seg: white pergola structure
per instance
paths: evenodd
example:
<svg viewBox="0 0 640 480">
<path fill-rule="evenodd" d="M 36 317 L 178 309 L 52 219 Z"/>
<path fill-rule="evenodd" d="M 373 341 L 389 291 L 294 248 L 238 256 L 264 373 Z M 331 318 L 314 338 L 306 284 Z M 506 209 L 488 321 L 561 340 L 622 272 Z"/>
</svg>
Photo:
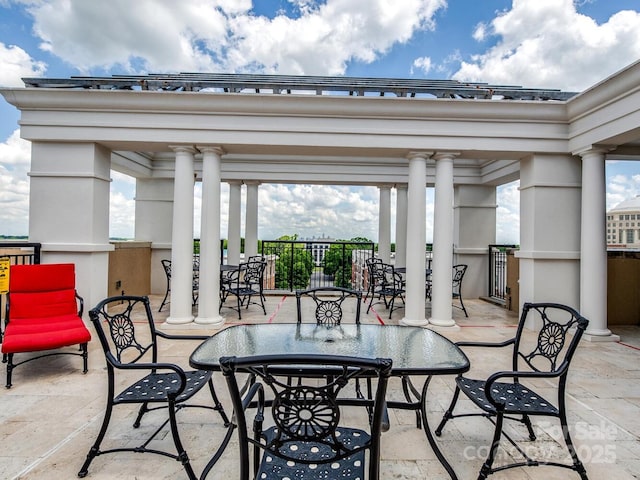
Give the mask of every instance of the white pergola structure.
<svg viewBox="0 0 640 480">
<path fill-rule="evenodd" d="M 404 324 L 455 327 L 451 306 L 451 268 L 454 258 L 469 265 L 465 296 L 486 295 L 487 245 L 495 243 L 496 187 L 520 178 L 520 301 L 554 301 L 577 307 L 590 321 L 587 337 L 596 340 L 614 339 L 607 327 L 606 288 L 605 159 L 640 159 L 640 64 L 636 63 L 580 94 L 443 81 L 193 74 L 56 79 L 25 79 L 26 88 L 3 88 L 0 93 L 21 111 L 21 136 L 32 142 L 29 240 L 42 243 L 46 260 L 75 262 L 81 292 L 91 306 L 107 293 L 109 186 L 111 169 L 136 177 L 136 240 L 152 241 L 154 277 L 161 278 L 158 260 L 170 254 L 173 262 L 172 295 L 169 323 L 221 324 L 219 302 L 220 182 L 230 183 L 229 263 L 239 256 L 241 184 L 247 185 L 246 241 L 249 254 L 256 250 L 259 183 L 317 183 L 380 186 L 380 256 L 389 255 L 389 189 L 397 188 L 397 261 L 408 269 Z M 196 319 L 192 316 L 191 295 L 194 178 L 202 182 L 200 299 Z M 424 289 L 426 186 L 435 186 L 432 318 L 426 318 Z"/>
</svg>

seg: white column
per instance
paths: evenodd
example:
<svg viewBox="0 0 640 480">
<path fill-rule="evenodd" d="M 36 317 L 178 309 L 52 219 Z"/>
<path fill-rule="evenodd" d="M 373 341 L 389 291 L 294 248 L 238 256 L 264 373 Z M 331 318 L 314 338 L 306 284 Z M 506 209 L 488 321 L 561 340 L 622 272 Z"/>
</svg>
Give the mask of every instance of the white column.
<svg viewBox="0 0 640 480">
<path fill-rule="evenodd" d="M 599 149 L 592 149 L 578 154 L 582 157 L 581 225 L 580 298 L 580 313 L 590 321 L 584 336 L 588 341 L 618 341 L 619 337 L 611 333 L 607 326 L 607 258 L 606 235 L 606 198 L 605 175 L 605 150 Z"/>
<path fill-rule="evenodd" d="M 228 229 L 227 263 L 231 265 L 238 265 L 240 262 L 241 214 L 241 181 L 229 181 L 230 188 L 229 191 L 229 206 Z"/>
<path fill-rule="evenodd" d="M 170 324 L 185 324 L 193 321 L 192 310 L 193 253 L 193 231 L 194 223 L 193 219 L 194 199 L 194 159 L 195 149 L 189 146 L 171 146 L 176 154 L 175 162 L 173 223 L 172 230 L 172 268 L 170 314 L 166 321 Z"/>
<path fill-rule="evenodd" d="M 488 253 L 488 245 L 496 243 L 496 187 L 492 185 L 455 185 L 454 190 L 454 239 L 456 264 L 466 264 L 468 267 L 463 280 L 462 293 L 464 298 L 477 298 L 488 295 L 489 291 L 487 273 L 489 268 Z"/>
<path fill-rule="evenodd" d="M 201 223 L 200 258 L 199 288 L 198 315 L 194 322 L 201 324 L 207 324 L 217 326 L 224 324 L 224 318 L 219 314 L 220 296 L 220 257 L 219 253 L 220 245 L 220 196 L 221 156 L 224 152 L 221 148 L 213 146 L 197 146 L 203 154 L 202 163 L 202 200 Z"/>
<path fill-rule="evenodd" d="M 412 152 L 409 156 L 409 176 L 407 198 L 407 217 L 412 220 L 407 224 L 407 255 L 411 260 L 406 267 L 406 294 L 405 317 L 399 322 L 404 325 L 421 326 L 428 324 L 425 314 L 425 275 L 426 263 L 425 259 L 426 239 L 426 163 L 430 153 L 426 152 Z"/>
<path fill-rule="evenodd" d="M 257 233 L 258 227 L 258 192 L 259 182 L 255 181 L 245 181 L 246 187 L 246 207 L 245 220 L 245 259 L 246 259 L 257 254 L 258 248 L 258 237 Z"/>
<path fill-rule="evenodd" d="M 174 178 L 136 178 L 135 203 L 135 240 L 151 242 L 151 293 L 164 295 L 166 288 L 166 278 L 161 262 L 162 260 L 171 258 L 171 244 L 173 209 L 174 187 Z"/>
<path fill-rule="evenodd" d="M 407 227 L 407 186 L 403 184 L 396 186 L 397 193 L 396 214 L 396 232 L 395 265 L 397 267 L 406 267 L 406 249 Z"/>
<path fill-rule="evenodd" d="M 520 158 L 520 250 L 514 253 L 519 262 L 519 311 L 525 302 L 553 302 L 567 305 L 580 310 L 580 257 L 581 161 L 577 156 L 565 154 L 537 154 Z M 532 321 L 527 324 L 527 328 L 539 328 L 539 322 Z"/>
<path fill-rule="evenodd" d="M 31 159 L 29 205 L 29 241 L 42 243 L 42 263 L 75 263 L 76 287 L 85 302 L 85 313 L 109 294 L 108 275 L 109 253 L 115 248 L 109 241 L 109 208 L 111 151 L 101 145 L 89 143 L 58 143 L 33 141 L 31 148 Z"/>
<path fill-rule="evenodd" d="M 452 272 L 453 250 L 453 160 L 457 153 L 439 153 L 433 156 L 436 162 L 435 175 L 434 220 L 434 233 L 432 271 L 432 303 L 430 323 L 437 326 L 452 327 L 456 325 L 452 315 Z"/>
<path fill-rule="evenodd" d="M 390 263 L 390 195 L 391 187 L 388 185 L 379 186 L 379 217 L 378 240 L 378 256 L 385 263 Z"/>
</svg>

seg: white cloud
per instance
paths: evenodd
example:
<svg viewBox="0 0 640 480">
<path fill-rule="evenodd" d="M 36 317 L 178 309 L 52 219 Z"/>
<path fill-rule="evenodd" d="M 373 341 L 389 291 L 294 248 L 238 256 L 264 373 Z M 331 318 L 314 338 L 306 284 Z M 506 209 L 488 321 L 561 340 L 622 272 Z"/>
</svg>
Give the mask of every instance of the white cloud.
<svg viewBox="0 0 640 480">
<path fill-rule="evenodd" d="M 378 218 L 378 204 L 377 187 L 354 187 L 323 185 L 297 185 L 263 184 L 259 190 L 259 238 L 271 239 L 294 234 L 304 238 L 323 235 L 338 239 L 348 239 L 358 236 L 377 240 Z"/>
<path fill-rule="evenodd" d="M 0 70 L 0 86 L 9 87 L 20 87 L 25 86 L 20 78 L 27 77 L 42 76 L 46 70 L 46 63 L 34 60 L 31 56 L 20 47 L 13 45 L 8 46 L 0 42 L 0 64 L 2 67 Z"/>
<path fill-rule="evenodd" d="M 28 235 L 29 194 L 29 183 L 27 172 L 30 166 L 30 155 L 31 143 L 20 138 L 18 129 L 5 142 L 0 144 L 0 185 L 0 224 L 2 224 L 2 233 L 8 235 Z"/>
<path fill-rule="evenodd" d="M 606 207 L 607 211 L 615 207 L 622 202 L 630 199 L 640 194 L 640 174 L 618 173 L 614 173 L 607 178 L 606 193 Z M 625 169 L 625 162 L 608 162 L 607 169 L 609 171 L 615 172 L 617 167 L 621 169 Z"/>
<path fill-rule="evenodd" d="M 475 40 L 480 42 L 485 40 L 487 36 L 487 25 L 484 23 L 479 23 L 476 27 L 472 35 L 472 36 Z"/>
<path fill-rule="evenodd" d="M 135 216 L 135 202 L 134 198 L 135 190 L 135 179 L 115 171 L 111 171 L 112 182 L 110 186 L 109 236 L 112 238 L 134 238 Z"/>
<path fill-rule="evenodd" d="M 296 1 L 301 16 L 292 19 L 281 14 L 271 19 L 251 13 L 252 1 L 235 2 L 230 0 L 184 0 L 178 4 L 171 0 L 113 0 L 109 2 L 88 2 L 81 0 L 51 0 L 33 3 L 28 8 L 34 19 L 34 30 L 42 40 L 42 47 L 85 73 L 96 67 L 108 68 L 117 67 L 129 71 L 263 71 L 268 73 L 313 74 L 335 75 L 344 73 L 348 62 L 355 59 L 371 63 L 395 44 L 408 41 L 417 30 L 434 28 L 433 16 L 437 10 L 446 6 L 446 0 L 329 0 L 316 6 L 314 2 Z"/>
<path fill-rule="evenodd" d="M 410 72 L 412 76 L 415 70 L 420 70 L 421 74 L 427 75 L 431 69 L 432 63 L 430 57 L 420 57 L 415 59 Z"/>
<path fill-rule="evenodd" d="M 558 88 L 569 91 L 581 91 L 640 58 L 640 13 L 633 11 L 621 11 L 609 18 L 607 22 L 599 25 L 591 17 L 577 13 L 573 0 L 514 0 L 512 9 L 499 14 L 487 28 L 487 33 L 499 37 L 498 43 L 483 54 L 473 56 L 470 61 L 463 61 L 453 78 L 463 81 L 480 81 L 502 84 L 517 84 L 534 87 Z M 484 37 L 476 29 L 476 35 L 479 39 Z"/>
<path fill-rule="evenodd" d="M 519 209 L 520 205 L 520 190 L 519 192 L 520 180 L 498 187 L 496 192 L 498 208 L 496 214 L 496 242 L 499 244 L 520 244 L 520 213 Z"/>
</svg>

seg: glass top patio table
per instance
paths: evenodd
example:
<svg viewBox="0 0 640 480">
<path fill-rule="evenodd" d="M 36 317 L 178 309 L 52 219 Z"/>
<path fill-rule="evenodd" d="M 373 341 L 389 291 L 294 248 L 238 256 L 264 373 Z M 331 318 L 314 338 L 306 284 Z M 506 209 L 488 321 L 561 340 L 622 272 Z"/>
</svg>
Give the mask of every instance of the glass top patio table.
<svg viewBox="0 0 640 480">
<path fill-rule="evenodd" d="M 471 367 L 468 358 L 455 344 L 432 330 L 420 327 L 391 325 L 355 324 L 332 326 L 309 324 L 287 323 L 283 324 L 248 324 L 231 326 L 218 332 L 205 341 L 192 353 L 189 363 L 193 368 L 220 371 L 219 358 L 227 356 L 254 356 L 280 354 L 320 354 L 354 356 L 369 358 L 392 358 L 392 375 L 401 377 L 406 401 L 387 401 L 387 407 L 416 411 L 419 427 L 421 422 L 429 444 L 442 465 L 453 480 L 457 479 L 455 472 L 439 448 L 429 426 L 426 411 L 427 390 L 433 375 L 448 375 L 466 372 Z M 421 391 L 413 385 L 410 376 L 426 376 Z M 212 459 L 206 469 L 207 473 L 216 459 Z M 292 364 L 291 373 L 295 374 L 297 367 Z"/>
<path fill-rule="evenodd" d="M 469 369 L 469 361 L 462 351 L 448 339 L 429 329 L 418 327 L 387 325 L 357 325 L 353 324 L 330 327 L 313 324 L 248 324 L 231 326 L 217 333 L 201 344 L 190 357 L 190 363 L 193 368 L 219 371 L 219 357 L 234 355 L 239 357 L 291 353 L 341 355 L 371 358 L 391 358 L 393 362 L 392 375 L 430 375 L 463 373 Z"/>
</svg>

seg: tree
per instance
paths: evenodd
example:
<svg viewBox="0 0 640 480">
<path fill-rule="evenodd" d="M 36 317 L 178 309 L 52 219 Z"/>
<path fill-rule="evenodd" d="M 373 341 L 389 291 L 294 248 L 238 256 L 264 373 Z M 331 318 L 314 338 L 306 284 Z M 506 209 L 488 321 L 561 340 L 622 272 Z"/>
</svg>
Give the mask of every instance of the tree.
<svg viewBox="0 0 640 480">
<path fill-rule="evenodd" d="M 275 280 L 276 288 L 283 289 L 304 289 L 308 287 L 310 278 L 313 271 L 314 265 L 313 259 L 311 253 L 307 251 L 305 243 L 296 243 L 297 234 L 290 236 L 283 236 L 278 239 L 277 247 L 273 252 L 277 257 L 275 264 L 275 270 L 276 276 Z"/>
<path fill-rule="evenodd" d="M 371 243 L 371 241 L 362 237 L 356 237 L 349 240 L 338 240 L 345 243 L 336 243 L 332 244 L 325 254 L 323 262 L 323 270 L 325 274 L 334 277 L 334 285 L 340 287 L 347 288 L 351 288 L 352 262 L 352 251 L 359 248 L 357 243 Z"/>
</svg>

